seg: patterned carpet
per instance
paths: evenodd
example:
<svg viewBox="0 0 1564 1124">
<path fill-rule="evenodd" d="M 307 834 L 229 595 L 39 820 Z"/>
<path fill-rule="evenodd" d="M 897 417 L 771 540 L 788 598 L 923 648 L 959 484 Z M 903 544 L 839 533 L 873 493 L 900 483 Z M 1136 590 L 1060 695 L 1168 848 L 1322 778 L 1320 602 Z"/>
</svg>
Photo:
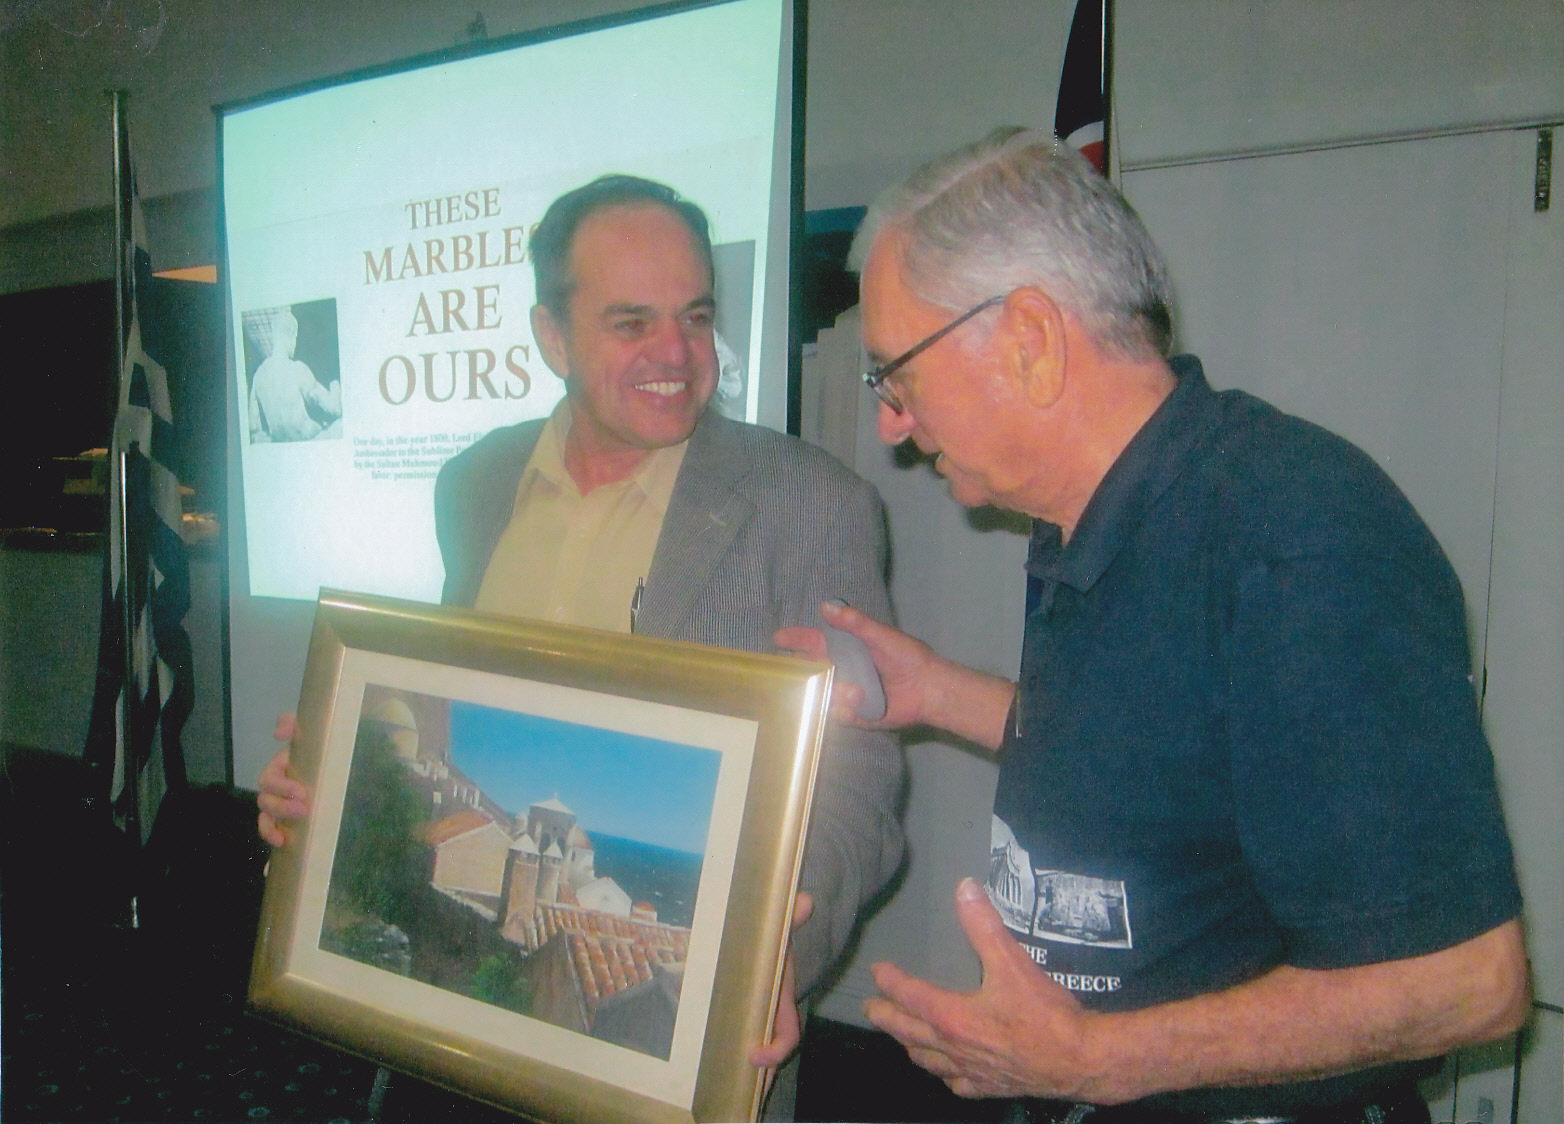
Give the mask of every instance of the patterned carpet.
<svg viewBox="0 0 1564 1124">
<path fill-rule="evenodd" d="M 9 1123 L 181 1121 L 368 1121 L 377 1067 L 261 1022 L 243 1013 L 243 996 L 265 857 L 254 842 L 249 796 L 219 788 L 194 790 L 169 808 L 174 812 L 140 855 L 81 806 L 78 763 L 6 747 L 0 790 L 0 990 L 4 1015 L 0 1027 L 0 1116 Z M 134 926 L 127 887 L 138 887 Z"/>
<path fill-rule="evenodd" d="M 80 762 L 0 743 L 0 1119 L 7 1124 L 150 1124 L 160 1122 L 300 1121 L 309 1124 L 512 1124 L 518 1118 L 403 1075 L 387 1075 L 373 1064 L 264 1022 L 245 1012 L 244 1000 L 266 856 L 254 832 L 253 795 L 213 786 L 166 798 L 150 841 L 138 852 L 83 807 Z M 910 1065 L 897 1045 L 883 1035 L 817 1019 L 807 1035 L 798 1088 L 798 1119 L 809 1121 L 997 1121 L 999 1105 L 957 1100 L 940 1082 Z M 134 921 L 128 890 L 137 888 Z"/>
<path fill-rule="evenodd" d="M 6 1122 L 298 1121 L 367 1121 L 375 1067 L 246 1018 L 235 1008 L 172 1015 L 168 1004 L 103 1001 L 122 985 L 106 977 L 87 987 L 85 975 L 68 981 L 51 964 L 52 957 L 32 956 L 26 966 L 17 966 L 7 948 L 3 1113 Z M 49 978 L 46 986 L 18 986 L 18 969 Z M 137 967 L 116 957 L 104 957 L 99 964 L 133 972 Z"/>
</svg>

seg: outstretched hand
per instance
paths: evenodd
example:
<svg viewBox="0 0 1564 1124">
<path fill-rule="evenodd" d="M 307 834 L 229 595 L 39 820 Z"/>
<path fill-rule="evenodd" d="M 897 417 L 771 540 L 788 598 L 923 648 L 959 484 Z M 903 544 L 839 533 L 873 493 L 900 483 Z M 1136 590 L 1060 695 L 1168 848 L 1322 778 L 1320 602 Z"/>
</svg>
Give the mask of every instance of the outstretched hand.
<svg viewBox="0 0 1564 1124">
<path fill-rule="evenodd" d="M 305 820 L 309 816 L 311 794 L 308 786 L 291 772 L 289 748 L 296 731 L 296 720 L 293 714 L 279 715 L 273 737 L 284 744 L 259 775 L 258 809 L 258 832 L 264 841 L 275 847 L 286 846 L 293 838 L 292 822 Z"/>
<path fill-rule="evenodd" d="M 1089 1030 L 1093 1016 L 1040 968 L 1011 936 L 979 884 L 968 878 L 956 888 L 956 911 L 963 930 L 982 964 L 983 983 L 972 993 L 953 992 L 916 978 L 887 963 L 874 964 L 873 975 L 882 995 L 865 1001 L 864 1012 L 873 1025 L 898 1039 L 915 1063 L 944 1081 L 956 1094 L 966 1097 L 1054 1097 L 1080 1101 L 1096 1071 Z"/>
</svg>

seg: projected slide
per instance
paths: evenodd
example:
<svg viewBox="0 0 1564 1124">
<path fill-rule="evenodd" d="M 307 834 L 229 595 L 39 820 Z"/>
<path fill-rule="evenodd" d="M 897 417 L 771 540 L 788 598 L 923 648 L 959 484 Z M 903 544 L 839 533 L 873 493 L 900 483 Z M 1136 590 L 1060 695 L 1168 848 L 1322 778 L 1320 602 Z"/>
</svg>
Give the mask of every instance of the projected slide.
<svg viewBox="0 0 1564 1124">
<path fill-rule="evenodd" d="M 607 171 L 633 173 L 665 182 L 707 210 L 716 247 L 720 379 L 717 407 L 733 416 L 760 419 L 767 378 L 786 379 L 786 285 L 767 284 L 787 254 L 785 158 L 779 184 L 779 88 L 786 17 L 781 0 L 733 0 L 643 21 L 538 41 L 223 111 L 221 145 L 237 450 L 245 550 L 235 562 L 235 594 L 314 601 L 321 586 L 437 601 L 443 576 L 434 537 L 430 494 L 443 461 L 497 426 L 549 413 L 563 393 L 531 336 L 528 313 L 534 301 L 527 237 L 554 197 Z"/>
</svg>

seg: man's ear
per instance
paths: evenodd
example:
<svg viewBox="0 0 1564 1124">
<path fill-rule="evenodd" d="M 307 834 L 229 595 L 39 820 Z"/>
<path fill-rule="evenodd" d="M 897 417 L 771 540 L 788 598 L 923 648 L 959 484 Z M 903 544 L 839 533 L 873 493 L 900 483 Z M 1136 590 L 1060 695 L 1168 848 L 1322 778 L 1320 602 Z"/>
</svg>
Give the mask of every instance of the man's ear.
<svg viewBox="0 0 1564 1124">
<path fill-rule="evenodd" d="M 565 346 L 564 332 L 550 311 L 543 304 L 536 304 L 531 308 L 530 315 L 533 334 L 545 363 L 554 374 L 563 380 L 569 380 L 568 350 Z"/>
<path fill-rule="evenodd" d="M 1007 355 L 1021 390 L 1029 404 L 1040 409 L 1051 408 L 1064 393 L 1067 347 L 1064 313 L 1055 301 L 1040 289 L 1027 286 L 1014 290 L 1005 301 Z"/>
</svg>

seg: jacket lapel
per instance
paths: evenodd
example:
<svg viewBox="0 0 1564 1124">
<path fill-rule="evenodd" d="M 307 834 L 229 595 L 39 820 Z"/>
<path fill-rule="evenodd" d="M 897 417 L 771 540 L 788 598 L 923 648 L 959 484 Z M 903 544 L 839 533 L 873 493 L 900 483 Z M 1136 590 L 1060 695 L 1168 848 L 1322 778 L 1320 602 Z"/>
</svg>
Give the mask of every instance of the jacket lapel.
<svg viewBox="0 0 1564 1124">
<path fill-rule="evenodd" d="M 717 566 L 737 536 L 754 515 L 753 503 L 735 490 L 734 484 L 750 470 L 739 425 L 708 411 L 692 434 L 664 520 L 648 577 L 638 625 L 640 632 L 667 638 L 678 638 L 701 592 L 707 587 Z"/>
</svg>

